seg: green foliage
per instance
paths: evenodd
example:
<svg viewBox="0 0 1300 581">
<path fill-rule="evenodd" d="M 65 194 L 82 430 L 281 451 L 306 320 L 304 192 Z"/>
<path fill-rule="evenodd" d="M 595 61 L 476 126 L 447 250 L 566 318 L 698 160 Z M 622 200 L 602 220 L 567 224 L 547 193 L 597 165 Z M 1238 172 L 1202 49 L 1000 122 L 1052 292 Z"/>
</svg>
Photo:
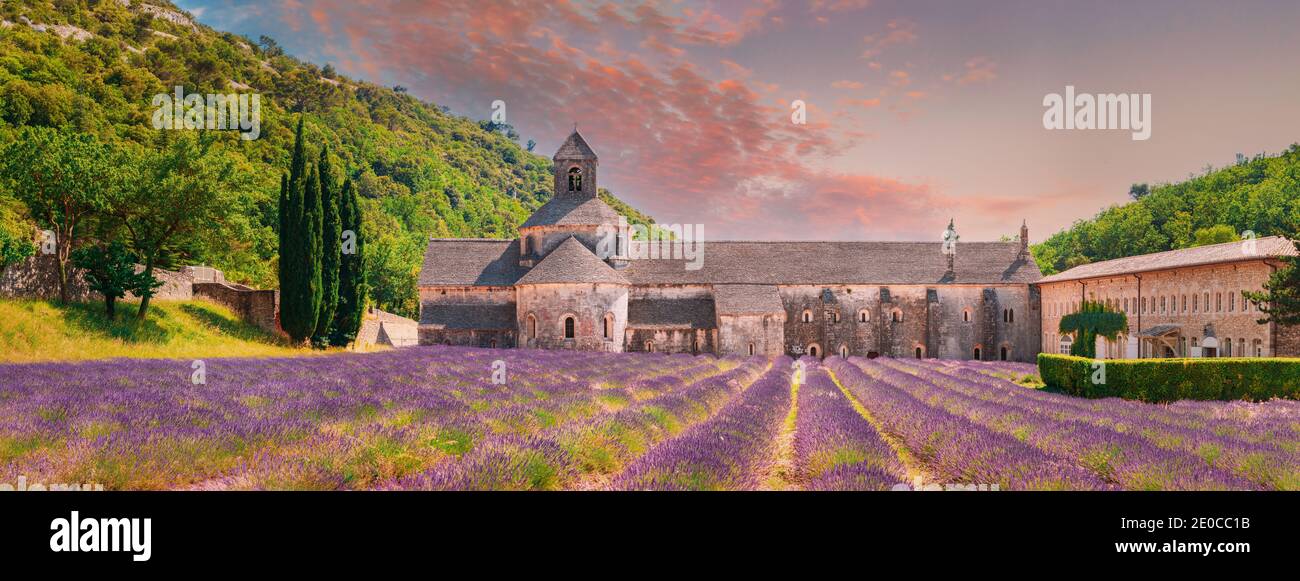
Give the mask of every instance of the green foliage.
<svg viewBox="0 0 1300 581">
<path fill-rule="evenodd" d="M 1243 293 L 1245 299 L 1254 303 L 1265 316 L 1257 321 L 1261 324 L 1273 322 L 1283 325 L 1300 325 L 1300 255 L 1283 258 L 1284 265 L 1270 275 L 1269 280 L 1265 282 L 1263 291 Z M 1299 252 L 1300 250 L 1300 241 L 1293 241 Z"/>
<path fill-rule="evenodd" d="M 34 254 L 35 246 L 33 239 L 35 228 L 33 224 L 25 218 L 25 207 L 18 201 L 0 193 L 0 272 L 6 267 L 16 263 Z"/>
<path fill-rule="evenodd" d="M 1033 247 L 1033 254 L 1044 274 L 1056 273 L 1081 264 L 1218 242 L 1237 240 L 1242 232 L 1251 231 L 1257 236 L 1293 235 L 1300 227 L 1300 143 L 1275 156 L 1260 156 L 1177 183 L 1155 185 L 1146 190 L 1137 185 L 1129 191 L 1135 201 L 1106 208 L 1091 220 L 1081 220 Z"/>
<path fill-rule="evenodd" d="M 334 346 L 344 346 L 353 342 L 360 328 L 365 310 L 367 293 L 364 230 L 359 201 L 351 180 L 346 180 L 339 198 L 339 219 L 343 231 L 351 234 L 347 247 L 341 248 L 340 256 L 338 302 L 330 337 L 330 344 Z"/>
<path fill-rule="evenodd" d="M 281 204 L 279 210 L 281 224 L 279 247 L 280 251 L 279 278 L 281 292 L 280 325 L 295 343 L 301 343 L 315 332 L 318 305 L 313 305 L 311 300 L 310 273 L 309 263 L 313 258 L 306 208 L 306 193 L 309 187 L 307 177 L 310 170 L 306 165 L 305 145 L 303 141 L 304 122 L 300 119 L 297 129 L 289 175 L 282 177 Z"/>
<path fill-rule="evenodd" d="M 39 127 L 28 127 L 0 152 L 0 183 L 27 207 L 29 213 L 41 227 L 51 228 L 56 237 L 56 256 L 59 268 L 60 301 L 68 302 L 67 268 L 71 252 L 83 234 L 85 222 L 108 208 L 111 194 L 121 182 L 120 156 L 92 135 Z"/>
<path fill-rule="evenodd" d="M 321 299 L 313 343 L 322 348 L 328 344 L 330 329 L 333 324 L 339 298 L 341 230 L 337 185 L 330 161 L 328 147 L 321 149 L 320 161 L 317 167 L 321 197 L 322 227 L 320 243 L 321 263 Z"/>
<path fill-rule="evenodd" d="M 1239 400 L 1262 401 L 1274 398 L 1300 398 L 1300 359 L 1286 358 L 1214 358 L 1112 360 L 1098 361 L 1088 358 L 1043 353 L 1038 356 L 1039 373 L 1046 385 L 1072 395 L 1091 398 L 1117 397 L 1156 403 L 1166 403 L 1181 400 Z M 1094 365 L 1104 365 L 1104 381 L 1093 382 L 1100 375 Z"/>
<path fill-rule="evenodd" d="M 1079 311 L 1063 316 L 1059 324 L 1059 332 L 1075 335 L 1070 354 L 1085 357 L 1095 357 L 1096 338 L 1100 336 L 1109 339 L 1115 339 L 1128 331 L 1126 314 L 1110 308 L 1103 303 L 1094 301 L 1084 301 Z"/>
<path fill-rule="evenodd" d="M 293 156 L 295 112 L 302 112 L 307 140 L 329 148 L 338 177 L 352 179 L 362 206 L 369 235 L 364 257 L 373 270 L 371 293 L 378 307 L 410 317 L 419 312 L 413 283 L 429 236 L 514 238 L 521 223 L 552 195 L 551 160 L 527 151 L 502 128 L 486 129 L 474 120 L 451 115 L 435 104 L 421 102 L 411 94 L 341 76 L 289 56 L 270 38 L 255 41 L 202 26 L 189 27 L 141 13 L 138 3 L 31 0 L 0 3 L 0 12 L 16 23 L 19 12 L 43 24 L 73 24 L 96 34 L 92 40 L 77 43 L 21 25 L 0 29 L 0 143 L 12 142 L 24 127 L 45 126 L 88 135 L 113 146 L 135 145 L 151 151 L 166 149 L 151 124 L 153 94 L 171 93 L 178 84 L 190 93 L 232 93 L 231 80 L 262 96 L 260 138 L 245 142 L 229 132 L 222 134 L 221 149 L 248 183 L 235 190 L 219 236 L 195 233 L 177 238 L 175 260 L 185 264 L 207 264 L 222 269 L 229 280 L 262 288 L 276 287 L 280 276 L 278 177 Z M 149 0 L 148 4 L 175 9 L 167 0 Z M 621 203 L 610 203 L 621 212 L 634 212 Z M 31 218 L 43 224 L 45 219 L 33 212 Z M 177 38 L 154 35 L 155 29 Z"/>
<path fill-rule="evenodd" d="M 115 305 L 117 300 L 123 298 L 130 290 L 142 285 L 141 276 L 136 274 L 134 257 L 128 251 L 125 245 L 117 240 L 107 245 L 88 245 L 74 250 L 71 256 L 71 263 L 81 270 L 90 290 L 100 293 L 104 297 L 107 317 L 111 320 L 116 319 Z"/>
</svg>

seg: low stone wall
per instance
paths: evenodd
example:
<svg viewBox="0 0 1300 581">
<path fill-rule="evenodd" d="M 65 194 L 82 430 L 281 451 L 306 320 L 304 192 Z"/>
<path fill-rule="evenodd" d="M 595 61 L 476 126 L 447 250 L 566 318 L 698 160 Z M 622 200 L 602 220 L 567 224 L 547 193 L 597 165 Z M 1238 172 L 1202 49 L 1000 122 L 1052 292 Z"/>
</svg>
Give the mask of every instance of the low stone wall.
<svg viewBox="0 0 1300 581">
<path fill-rule="evenodd" d="M 257 290 L 241 285 L 222 282 L 193 283 L 192 290 L 194 298 L 203 298 L 226 306 L 242 319 L 270 332 L 281 333 L 278 318 L 279 295 L 278 290 Z"/>
<path fill-rule="evenodd" d="M 56 299 L 59 295 L 57 259 L 52 255 L 37 255 L 3 269 L 0 273 L 0 298 L 25 298 Z M 193 298 L 192 287 L 194 280 L 187 268 L 179 272 L 155 268 L 154 277 L 163 282 L 152 300 L 188 300 Z M 73 301 L 101 301 L 103 296 L 90 290 L 80 270 L 69 265 L 68 281 L 69 299 Z M 137 272 L 143 271 L 143 266 L 136 265 Z M 128 294 L 126 299 L 134 299 L 134 295 Z"/>
</svg>

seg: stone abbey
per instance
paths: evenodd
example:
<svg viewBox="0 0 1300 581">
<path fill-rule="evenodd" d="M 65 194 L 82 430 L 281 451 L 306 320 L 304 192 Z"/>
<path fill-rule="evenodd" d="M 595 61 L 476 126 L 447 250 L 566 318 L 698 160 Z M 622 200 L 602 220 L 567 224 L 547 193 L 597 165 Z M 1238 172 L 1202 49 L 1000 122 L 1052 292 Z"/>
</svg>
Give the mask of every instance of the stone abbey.
<svg viewBox="0 0 1300 581">
<path fill-rule="evenodd" d="M 1027 226 L 1021 225 L 1019 240 L 1010 242 L 708 241 L 702 262 L 645 252 L 628 234 L 625 221 L 597 196 L 598 156 L 576 130 L 554 154 L 554 196 L 519 227 L 517 239 L 430 239 L 419 279 L 419 343 L 485 347 L 704 353 L 743 355 L 840 355 L 1032 361 L 1041 350 L 1056 351 L 1062 345 L 1054 325 L 1082 299 L 1116 300 L 1129 293 L 1133 305 L 1149 304 L 1140 320 L 1130 310 L 1131 350 L 1144 356 L 1213 356 L 1226 351 L 1205 349 L 1215 330 L 1178 325 L 1167 301 L 1184 300 L 1198 281 L 1179 274 L 1181 268 L 1215 273 L 1213 281 L 1233 281 L 1231 292 L 1258 290 L 1290 246 L 1285 239 L 1262 239 L 1257 255 L 1233 255 L 1231 249 L 1211 247 L 1173 251 L 1155 262 L 1136 257 L 1086 265 L 1045 279 L 1029 252 Z M 1292 334 L 1252 322 L 1258 314 L 1231 307 L 1214 320 L 1253 356 L 1285 353 Z M 1124 285 L 1145 275 L 1148 281 L 1161 278 L 1159 298 L 1130 292 Z M 615 246 L 609 249 L 607 231 L 619 228 Z M 1112 345 L 1099 352 L 1117 355 L 1125 349 Z M 1156 301 L 1167 302 L 1157 314 Z"/>
</svg>

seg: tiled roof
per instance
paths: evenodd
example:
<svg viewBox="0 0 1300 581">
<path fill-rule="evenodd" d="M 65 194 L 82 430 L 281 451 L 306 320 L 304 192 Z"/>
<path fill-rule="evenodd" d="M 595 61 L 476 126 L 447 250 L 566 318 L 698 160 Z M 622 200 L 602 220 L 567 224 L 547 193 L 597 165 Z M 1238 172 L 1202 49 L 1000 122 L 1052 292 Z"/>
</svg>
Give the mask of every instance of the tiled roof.
<svg viewBox="0 0 1300 581">
<path fill-rule="evenodd" d="M 707 298 L 693 298 L 689 299 L 634 299 L 628 301 L 628 328 L 643 328 L 710 329 L 715 327 L 714 301 Z"/>
<path fill-rule="evenodd" d="M 574 237 L 570 237 L 555 248 L 518 280 L 518 285 L 557 283 L 592 283 L 629 284 L 627 279 L 595 255 L 585 246 Z"/>
<path fill-rule="evenodd" d="M 428 243 L 421 270 L 418 283 L 423 286 L 511 286 L 524 274 L 525 269 L 519 266 L 519 240 L 473 239 L 433 239 Z"/>
<path fill-rule="evenodd" d="M 476 329 L 481 330 L 512 329 L 516 327 L 514 304 L 441 304 L 433 303 L 422 306 L 420 316 L 420 325 L 441 329 Z"/>
<path fill-rule="evenodd" d="M 633 259 L 625 269 L 615 272 L 632 285 L 645 284 L 777 285 L 784 284 L 944 284 L 947 264 L 939 242 L 774 242 L 720 241 L 704 243 L 702 268 L 689 271 L 687 259 Z M 420 285 L 512 285 L 528 271 L 517 266 L 518 246 L 516 241 L 451 240 L 442 239 L 430 241 L 420 279 Z M 954 284 L 1001 284 L 1038 282 L 1042 275 L 1033 260 L 1020 260 L 1017 242 L 961 242 L 956 251 Z"/>
<path fill-rule="evenodd" d="M 580 134 L 575 130 L 566 140 L 557 151 L 552 160 L 595 159 L 597 158 L 595 153 Z"/>
<path fill-rule="evenodd" d="M 947 262 L 939 242 L 803 242 L 716 241 L 704 242 L 702 268 L 688 271 L 686 259 L 631 260 L 623 274 L 634 284 L 922 284 L 927 285 L 947 282 L 975 284 L 1035 283 L 1042 275 L 1033 260 L 1020 260 L 1018 242 L 961 242 L 957 248 L 954 280 L 945 280 Z M 632 242 L 631 254 L 637 257 L 639 242 Z"/>
<path fill-rule="evenodd" d="M 1135 256 L 1082 265 L 1044 278 L 1040 282 L 1047 283 L 1113 276 L 1168 269 L 1262 259 L 1272 257 L 1294 256 L 1298 253 L 1293 243 L 1284 237 L 1272 236 L 1254 240 L 1253 252 L 1247 241 L 1232 242 Z"/>
<path fill-rule="evenodd" d="M 717 313 L 724 315 L 769 314 L 784 312 L 784 306 L 776 285 L 747 285 L 725 284 L 713 286 L 713 291 Z"/>
<path fill-rule="evenodd" d="M 554 197 L 532 214 L 520 228 L 548 225 L 573 225 L 596 226 L 607 224 L 612 226 L 618 224 L 619 214 L 598 198 L 580 197 L 566 194 Z"/>
</svg>

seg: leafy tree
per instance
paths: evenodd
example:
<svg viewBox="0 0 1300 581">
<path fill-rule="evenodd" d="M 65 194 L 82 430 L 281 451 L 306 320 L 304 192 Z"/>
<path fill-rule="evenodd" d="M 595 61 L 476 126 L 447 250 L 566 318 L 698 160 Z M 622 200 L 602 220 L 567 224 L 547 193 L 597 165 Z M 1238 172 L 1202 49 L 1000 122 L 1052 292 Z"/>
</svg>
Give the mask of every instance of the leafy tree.
<svg viewBox="0 0 1300 581">
<path fill-rule="evenodd" d="M 1129 196 L 1134 200 L 1138 200 L 1148 195 L 1151 191 L 1147 183 L 1136 183 L 1131 185 L 1129 192 Z"/>
<path fill-rule="evenodd" d="M 160 284 L 154 276 L 155 268 L 170 266 L 179 255 L 179 246 L 205 229 L 220 230 L 230 212 L 235 192 L 244 186 L 244 174 L 234 171 L 234 162 L 216 145 L 217 135 L 206 133 L 199 136 L 179 131 L 177 136 L 159 152 L 146 151 L 137 158 L 135 176 L 114 200 L 112 212 L 125 229 L 130 246 L 144 264 L 139 283 L 133 291 L 141 300 L 136 318 L 146 318 L 151 297 Z"/>
<path fill-rule="evenodd" d="M 1096 338 L 1100 336 L 1112 340 L 1117 339 L 1128 331 L 1126 314 L 1112 309 L 1101 302 L 1084 301 L 1079 311 L 1062 317 L 1059 326 L 1060 333 L 1074 334 L 1074 341 L 1071 347 L 1071 355 L 1091 358 L 1096 356 Z"/>
<path fill-rule="evenodd" d="M 128 293 L 141 286 L 140 275 L 136 274 L 134 257 L 120 241 L 115 241 L 107 245 L 87 245 L 73 251 L 71 259 L 73 265 L 82 270 L 89 289 L 102 295 L 105 302 L 107 316 L 111 320 L 116 317 L 115 304 Z"/>
<path fill-rule="evenodd" d="M 321 301 L 313 343 L 320 347 L 328 345 L 330 329 L 334 322 L 336 309 L 339 301 L 340 281 L 340 268 L 341 232 L 339 195 L 329 156 L 329 147 L 323 147 L 321 153 L 318 169 L 322 211 L 322 230 L 320 243 L 321 263 Z"/>
<path fill-rule="evenodd" d="M 351 246 L 342 248 L 339 272 L 339 291 L 338 304 L 330 337 L 330 345 L 345 346 L 353 342 L 362 323 L 367 293 L 365 254 L 365 237 L 363 233 L 361 210 L 358 197 L 351 180 L 346 180 L 339 201 L 339 217 L 345 236 L 350 233 Z"/>
<path fill-rule="evenodd" d="M 53 129 L 28 127 L 24 129 L 15 141 L 0 152 L 0 181 L 4 181 L 12 193 L 26 205 L 31 216 L 44 226 L 51 228 L 55 236 L 55 253 L 58 270 L 60 302 L 69 302 L 68 279 L 68 266 L 72 250 L 79 241 L 85 221 L 104 212 L 109 206 L 109 196 L 119 182 L 120 174 L 112 151 L 92 135 L 68 133 Z"/>
<path fill-rule="evenodd" d="M 1195 231 L 1193 246 L 1201 246 L 1239 241 L 1239 237 L 1232 227 L 1224 224 L 1220 224 L 1212 227 L 1202 228 Z"/>
<path fill-rule="evenodd" d="M 1264 285 L 1264 290 L 1255 292 L 1243 292 L 1244 297 L 1255 305 L 1265 316 L 1257 321 L 1261 324 L 1274 322 L 1280 325 L 1300 325 L 1300 256 L 1283 257 L 1284 266 L 1272 273 L 1269 279 Z M 1300 250 L 1300 241 L 1293 241 L 1299 252 Z"/>
<path fill-rule="evenodd" d="M 5 196 L 0 196 L 0 272 L 6 267 L 16 263 L 33 254 L 36 248 L 33 240 L 34 226 L 22 216 L 21 202 Z"/>
</svg>

